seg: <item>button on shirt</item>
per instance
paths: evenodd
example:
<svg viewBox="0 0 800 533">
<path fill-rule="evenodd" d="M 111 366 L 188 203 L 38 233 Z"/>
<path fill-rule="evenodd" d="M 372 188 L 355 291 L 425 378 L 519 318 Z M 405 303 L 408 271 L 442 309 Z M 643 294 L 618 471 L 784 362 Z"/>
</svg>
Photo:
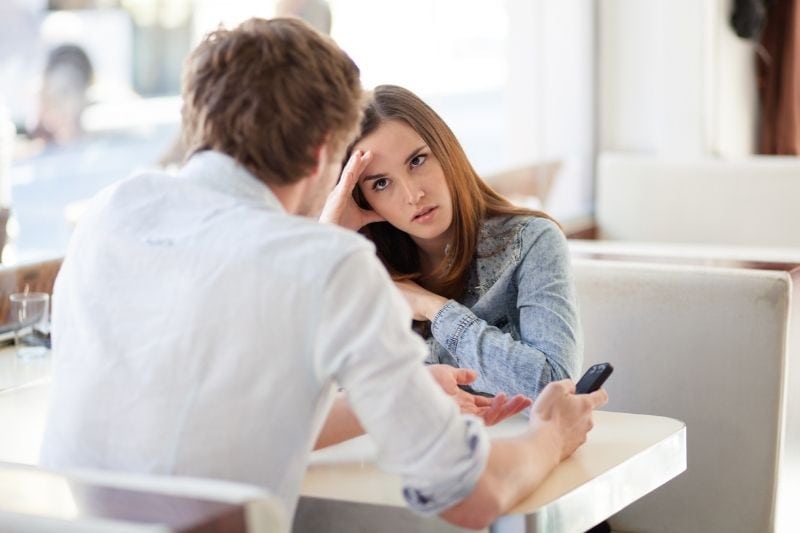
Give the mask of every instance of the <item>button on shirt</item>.
<svg viewBox="0 0 800 533">
<path fill-rule="evenodd" d="M 76 229 L 56 284 L 53 300 L 54 376 L 42 453 L 42 464 L 59 467 L 87 467 L 228 479 L 261 485 L 276 493 L 293 513 L 309 454 L 338 386 L 345 388 L 354 411 L 377 445 L 379 466 L 404 478 L 406 500 L 419 513 L 439 513 L 469 495 L 486 464 L 489 443 L 480 420 L 459 414 L 455 403 L 441 391 L 422 364 L 428 349 L 410 329 L 411 311 L 375 256 L 372 245 L 356 233 L 287 213 L 268 188 L 223 153 L 203 152 L 194 156 L 176 177 L 161 173 L 143 174 L 110 187 L 95 198 Z"/>
</svg>

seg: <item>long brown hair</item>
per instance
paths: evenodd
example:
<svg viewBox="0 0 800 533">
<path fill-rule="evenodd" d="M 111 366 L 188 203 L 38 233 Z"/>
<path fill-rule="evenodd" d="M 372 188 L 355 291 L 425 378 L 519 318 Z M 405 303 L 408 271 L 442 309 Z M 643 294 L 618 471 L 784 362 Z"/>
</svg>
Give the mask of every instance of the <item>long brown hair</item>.
<svg viewBox="0 0 800 533">
<path fill-rule="evenodd" d="M 431 292 L 450 298 L 457 298 L 462 294 L 476 250 L 479 231 L 483 220 L 498 215 L 523 215 L 551 218 L 545 213 L 516 206 L 488 186 L 475 171 L 453 132 L 434 110 L 409 90 L 393 85 L 382 85 L 375 88 L 367 104 L 357 142 L 372 133 L 386 120 L 400 120 L 412 128 L 428 146 L 442 168 L 453 201 L 453 240 L 450 244 L 445 261 L 436 267 L 433 273 L 425 279 L 421 279 L 419 253 L 418 248 L 409 235 L 386 222 L 373 223 L 360 231 L 375 243 L 380 258 L 394 278 L 414 279 Z M 355 194 L 362 207 L 369 207 L 356 187 Z M 355 141 L 348 151 L 349 156 Z"/>
</svg>

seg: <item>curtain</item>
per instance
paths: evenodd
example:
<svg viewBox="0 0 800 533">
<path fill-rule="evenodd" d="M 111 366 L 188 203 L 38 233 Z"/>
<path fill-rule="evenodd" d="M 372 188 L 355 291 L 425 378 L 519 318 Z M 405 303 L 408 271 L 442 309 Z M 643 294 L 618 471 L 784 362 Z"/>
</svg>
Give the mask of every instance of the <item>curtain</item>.
<svg viewBox="0 0 800 533">
<path fill-rule="evenodd" d="M 763 48 L 758 56 L 758 81 L 761 107 L 760 152 L 764 154 L 783 155 L 800 155 L 800 0 L 774 0 L 767 3 L 766 20 L 760 40 Z"/>
</svg>

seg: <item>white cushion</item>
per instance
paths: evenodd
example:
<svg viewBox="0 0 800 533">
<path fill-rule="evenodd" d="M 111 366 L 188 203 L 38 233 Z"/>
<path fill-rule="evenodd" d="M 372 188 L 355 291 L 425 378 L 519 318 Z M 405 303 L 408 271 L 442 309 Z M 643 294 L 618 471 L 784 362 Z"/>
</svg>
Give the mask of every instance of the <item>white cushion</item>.
<svg viewBox="0 0 800 533">
<path fill-rule="evenodd" d="M 797 400 L 800 395 L 800 372 L 788 375 L 788 369 L 799 366 L 796 340 L 789 344 L 790 319 L 793 284 L 787 272 L 576 259 L 574 265 L 585 338 L 585 366 L 609 360 L 616 368 L 606 385 L 610 398 L 608 410 L 662 415 L 683 420 L 687 425 L 688 471 L 613 518 L 612 527 L 623 531 L 772 532 L 776 520 L 772 512 L 776 501 L 798 491 L 800 478 L 786 476 L 778 487 L 778 464 L 787 472 L 798 464 L 800 427 Z M 778 508 L 785 516 L 797 512 L 791 506 Z"/>
<path fill-rule="evenodd" d="M 596 215 L 602 238 L 612 240 L 685 243 L 703 243 L 753 246 L 800 247 L 800 158 L 763 156 L 734 160 L 712 159 L 677 160 L 638 155 L 605 153 L 598 159 Z"/>
</svg>

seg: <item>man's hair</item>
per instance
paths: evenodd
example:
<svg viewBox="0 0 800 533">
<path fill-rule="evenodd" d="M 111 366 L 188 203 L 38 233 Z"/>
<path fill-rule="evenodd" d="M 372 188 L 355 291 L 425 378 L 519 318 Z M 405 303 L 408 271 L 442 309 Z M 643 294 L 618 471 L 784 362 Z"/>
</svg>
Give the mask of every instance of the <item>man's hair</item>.
<svg viewBox="0 0 800 533">
<path fill-rule="evenodd" d="M 291 184 L 311 173 L 317 165 L 317 148 L 328 142 L 335 152 L 347 145 L 356 133 L 361 114 L 362 90 L 357 66 L 334 42 L 298 19 L 280 18 L 268 20 L 253 18 L 230 30 L 221 28 L 209 34 L 187 58 L 183 76 L 183 133 L 188 155 L 207 149 L 220 151 L 230 156 L 265 183 L 279 185 Z"/>
</svg>

